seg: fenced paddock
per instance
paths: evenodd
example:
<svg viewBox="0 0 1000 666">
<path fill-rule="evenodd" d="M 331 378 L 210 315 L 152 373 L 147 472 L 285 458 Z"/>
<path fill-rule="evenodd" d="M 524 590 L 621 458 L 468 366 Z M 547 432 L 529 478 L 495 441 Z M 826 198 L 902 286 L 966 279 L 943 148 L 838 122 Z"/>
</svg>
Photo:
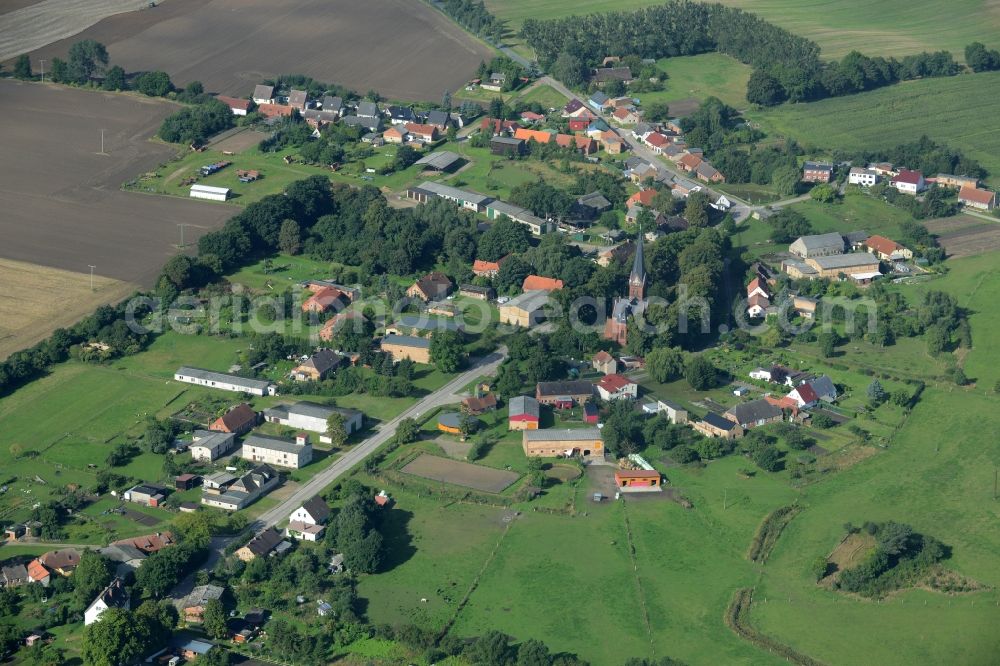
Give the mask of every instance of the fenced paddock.
<svg viewBox="0 0 1000 666">
<path fill-rule="evenodd" d="M 403 467 L 402 472 L 427 479 L 470 488 L 484 492 L 499 493 L 515 482 L 520 476 L 516 473 L 448 459 L 436 456 L 423 454 Z"/>
</svg>

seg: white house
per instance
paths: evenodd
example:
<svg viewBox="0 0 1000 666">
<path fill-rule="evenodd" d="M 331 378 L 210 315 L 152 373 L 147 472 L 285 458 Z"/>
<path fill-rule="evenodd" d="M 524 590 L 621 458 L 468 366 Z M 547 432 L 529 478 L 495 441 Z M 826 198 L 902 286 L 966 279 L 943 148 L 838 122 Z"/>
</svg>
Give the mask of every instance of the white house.
<svg viewBox="0 0 1000 666">
<path fill-rule="evenodd" d="M 901 193 L 915 195 L 926 189 L 926 181 L 920 171 L 900 170 L 898 174 L 889 183 Z"/>
<path fill-rule="evenodd" d="M 610 374 L 605 376 L 595 384 L 595 386 L 601 398 L 606 401 L 617 400 L 636 400 L 638 393 L 638 384 L 629 378 L 619 374 Z"/>
<path fill-rule="evenodd" d="M 88 626 L 97 621 L 104 612 L 110 608 L 117 608 L 130 609 L 130 600 L 128 591 L 123 582 L 120 578 L 115 578 L 98 596 L 87 608 L 85 612 L 85 625 Z"/>
<path fill-rule="evenodd" d="M 787 397 L 792 398 L 800 408 L 808 408 L 816 405 L 819 399 L 817 393 L 809 383 L 803 383 L 796 387 L 789 393 Z"/>
<path fill-rule="evenodd" d="M 193 460 L 206 461 L 213 461 L 229 452 L 235 446 L 235 434 L 202 430 L 196 430 L 193 434 L 193 441 L 189 449 Z"/>
<path fill-rule="evenodd" d="M 362 412 L 355 410 L 323 405 L 306 401 L 301 401 L 290 405 L 280 405 L 264 410 L 264 417 L 265 421 L 301 430 L 305 430 L 319 434 L 319 440 L 323 443 L 331 443 L 331 439 L 327 435 L 327 421 L 334 413 L 343 416 L 345 429 L 348 436 L 361 429 L 363 422 L 363 416 Z"/>
<path fill-rule="evenodd" d="M 859 185 L 863 187 L 869 187 L 875 185 L 878 180 L 878 173 L 873 169 L 868 169 L 860 167 L 852 167 L 849 172 L 849 184 L 855 185 Z"/>
<path fill-rule="evenodd" d="M 710 206 L 720 211 L 728 211 L 732 206 L 732 202 L 724 195 L 720 195 L 718 199 Z"/>
<path fill-rule="evenodd" d="M 313 450 L 307 435 L 303 433 L 299 433 L 294 440 L 254 434 L 246 438 L 241 450 L 241 458 L 264 464 L 294 469 L 298 469 L 311 462 Z"/>
<path fill-rule="evenodd" d="M 277 387 L 269 381 L 253 379 L 191 367 L 181 367 L 175 372 L 174 380 L 217 389 L 250 394 L 259 396 L 270 395 L 276 395 Z"/>
<path fill-rule="evenodd" d="M 252 97 L 253 101 L 257 104 L 268 104 L 274 102 L 274 86 L 262 85 L 256 85 Z"/>
<path fill-rule="evenodd" d="M 772 374 L 771 370 L 759 367 L 749 372 L 749 377 L 753 379 L 770 382 L 772 378 Z"/>
<path fill-rule="evenodd" d="M 300 540 L 315 541 L 322 537 L 325 528 L 324 526 L 330 515 L 330 509 L 326 502 L 319 496 L 314 496 L 294 511 L 289 517 L 289 523 L 286 529 L 286 535 Z"/>
</svg>

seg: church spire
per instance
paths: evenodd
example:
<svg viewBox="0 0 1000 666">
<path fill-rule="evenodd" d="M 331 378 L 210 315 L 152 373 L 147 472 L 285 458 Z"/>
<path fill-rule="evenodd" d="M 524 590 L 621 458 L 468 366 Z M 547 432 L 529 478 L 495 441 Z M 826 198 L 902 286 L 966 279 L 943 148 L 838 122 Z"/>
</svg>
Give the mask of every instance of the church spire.
<svg viewBox="0 0 1000 666">
<path fill-rule="evenodd" d="M 644 265 L 643 240 L 642 230 L 640 225 L 638 233 L 636 248 L 632 270 L 629 279 L 629 299 L 642 300 L 644 296 L 646 277 Z"/>
</svg>

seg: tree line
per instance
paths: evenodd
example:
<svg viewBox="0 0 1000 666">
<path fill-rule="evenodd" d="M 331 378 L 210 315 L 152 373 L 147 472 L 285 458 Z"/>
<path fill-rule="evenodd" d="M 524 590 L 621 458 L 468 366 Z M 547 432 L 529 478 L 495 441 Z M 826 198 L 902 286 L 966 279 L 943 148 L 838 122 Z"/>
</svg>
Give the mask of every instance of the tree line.
<svg viewBox="0 0 1000 666">
<path fill-rule="evenodd" d="M 636 56 L 655 59 L 719 51 L 755 68 L 747 88 L 747 101 L 767 106 L 789 101 L 808 101 L 862 91 L 913 78 L 956 75 L 962 68 L 947 51 L 919 53 L 900 59 L 867 56 L 855 51 L 834 62 L 822 61 L 817 43 L 776 26 L 752 13 L 719 4 L 704 4 L 680 0 L 672 0 L 662 5 L 635 10 L 593 14 L 546 20 L 526 19 L 520 34 L 535 51 L 542 65 L 557 74 L 582 70 L 600 63 L 607 56 Z M 976 61 L 990 67 L 993 55 L 987 52 Z M 973 49 L 978 55 L 986 49 Z"/>
</svg>

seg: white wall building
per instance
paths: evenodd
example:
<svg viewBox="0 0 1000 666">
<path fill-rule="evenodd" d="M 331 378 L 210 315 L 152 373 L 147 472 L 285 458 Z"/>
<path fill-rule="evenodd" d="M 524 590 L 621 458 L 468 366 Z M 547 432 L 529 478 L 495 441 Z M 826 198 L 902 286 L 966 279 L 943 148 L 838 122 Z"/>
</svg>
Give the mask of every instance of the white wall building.
<svg viewBox="0 0 1000 666">
<path fill-rule="evenodd" d="M 301 401 L 290 405 L 280 405 L 264 410 L 264 417 L 265 421 L 297 429 L 318 433 L 320 442 L 330 443 L 331 439 L 326 435 L 327 429 L 327 421 L 332 414 L 337 413 L 343 415 L 346 434 L 349 436 L 363 427 L 363 416 L 362 412 L 355 410 L 323 405 L 306 401 Z"/>
<path fill-rule="evenodd" d="M 235 434 L 202 430 L 196 430 L 193 434 L 193 442 L 190 447 L 192 459 L 211 462 L 231 451 L 235 444 Z"/>
<path fill-rule="evenodd" d="M 87 608 L 85 612 L 85 626 L 89 626 L 98 620 L 103 613 L 110 608 L 119 608 L 130 609 L 130 600 L 128 591 L 123 582 L 120 578 L 115 578 L 98 596 Z"/>
<path fill-rule="evenodd" d="M 218 201 L 226 201 L 231 193 L 229 188 L 211 186 L 198 184 L 193 184 L 190 189 L 190 197 Z"/>
<path fill-rule="evenodd" d="M 277 386 L 268 381 L 245 378 L 229 374 L 216 372 L 194 367 L 181 367 L 175 372 L 174 380 L 212 388 L 261 396 L 268 395 L 276 395 Z"/>
<path fill-rule="evenodd" d="M 241 456 L 245 459 L 264 464 L 294 469 L 298 469 L 311 462 L 313 450 L 307 435 L 303 433 L 296 436 L 295 440 L 254 434 L 246 438 L 241 450 Z"/>
<path fill-rule="evenodd" d="M 849 172 L 849 184 L 855 185 L 859 185 L 863 187 L 869 187 L 875 185 L 878 180 L 878 175 L 876 171 L 872 169 L 867 169 L 859 167 L 852 167 Z"/>
</svg>

